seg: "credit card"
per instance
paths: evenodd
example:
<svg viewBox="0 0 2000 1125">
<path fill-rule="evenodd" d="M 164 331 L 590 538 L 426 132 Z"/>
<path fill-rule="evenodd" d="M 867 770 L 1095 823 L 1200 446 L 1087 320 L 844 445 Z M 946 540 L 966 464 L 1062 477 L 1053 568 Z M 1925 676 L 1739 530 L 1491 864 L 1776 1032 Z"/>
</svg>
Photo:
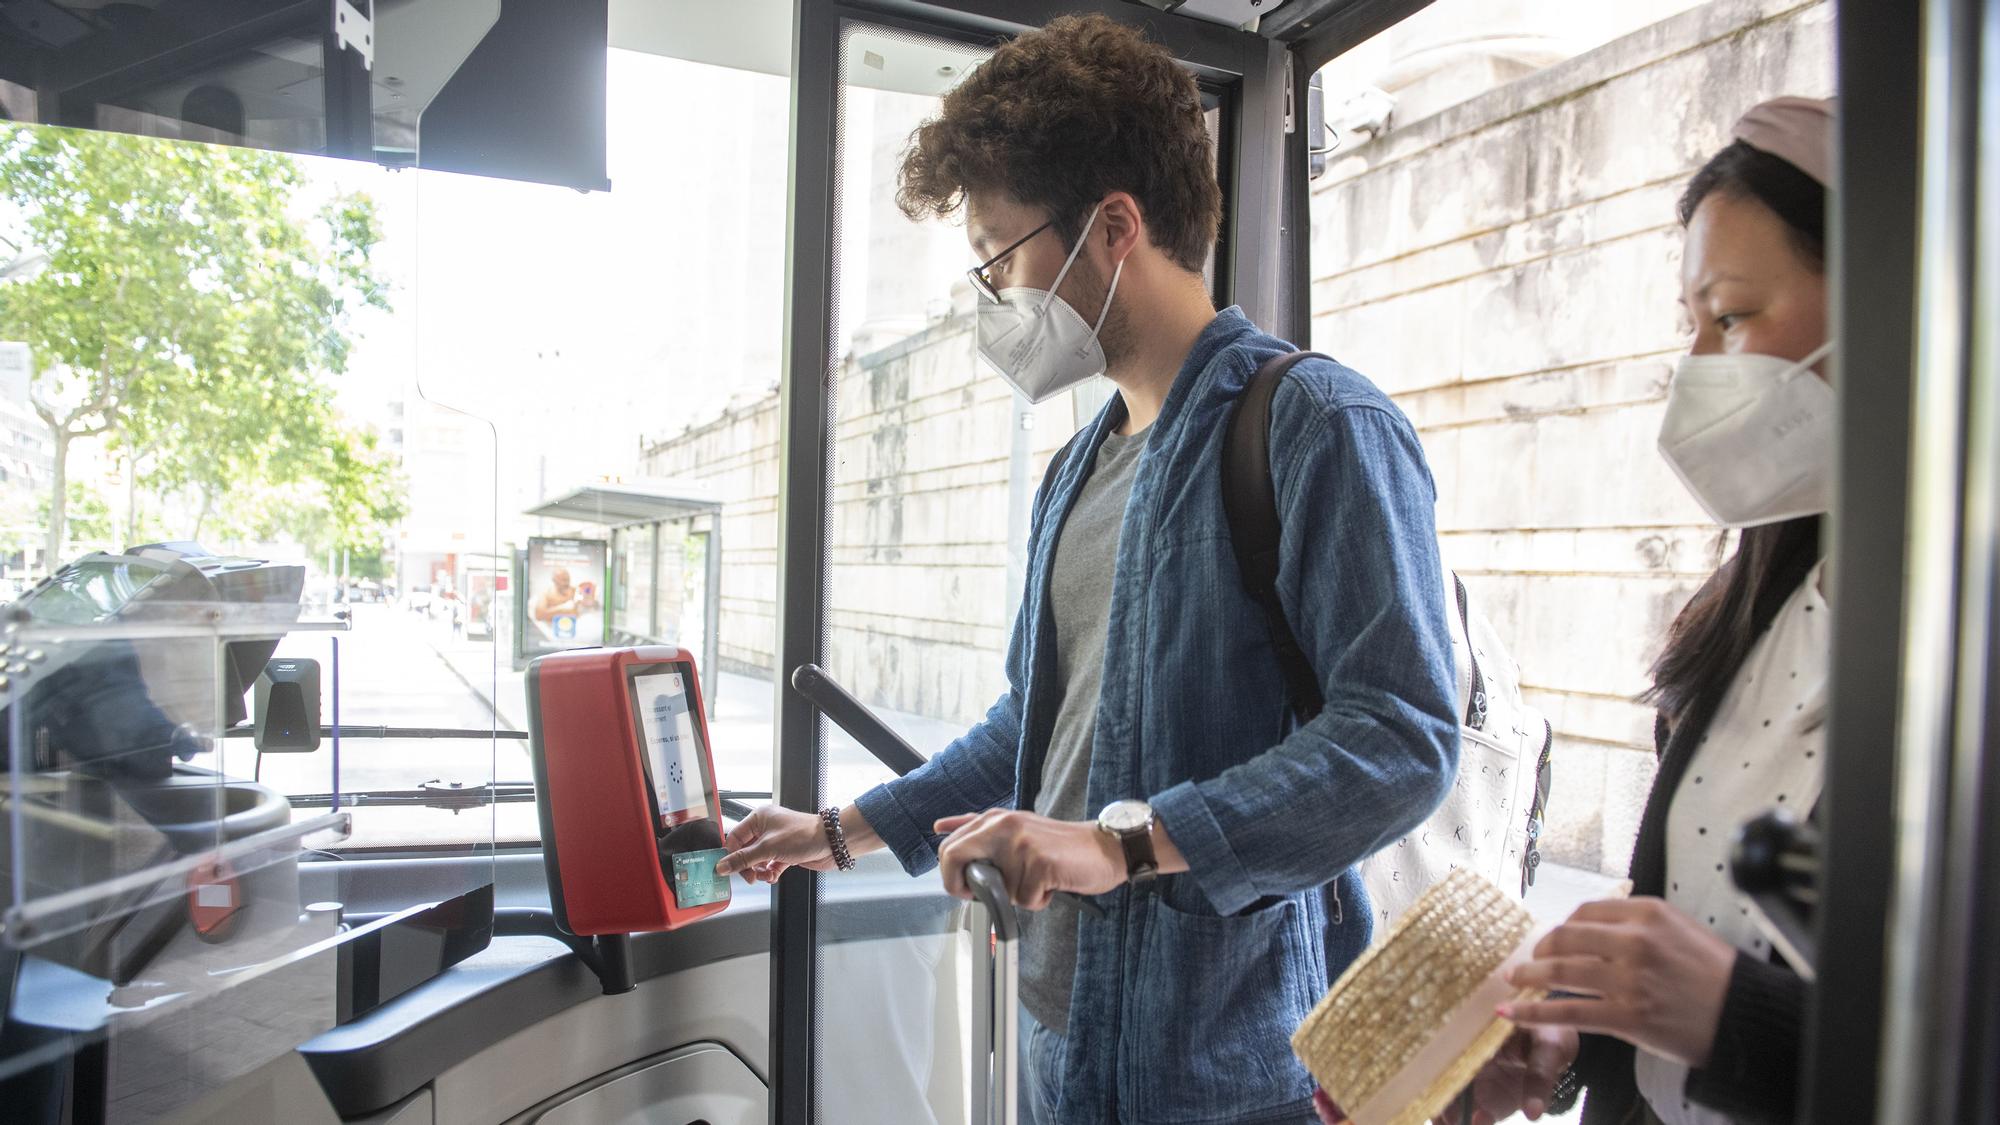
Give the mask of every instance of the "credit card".
<svg viewBox="0 0 2000 1125">
<path fill-rule="evenodd" d="M 678 906 L 686 908 L 727 901 L 731 895 L 727 879 L 716 876 L 716 864 L 727 852 L 719 848 L 679 853 L 673 856 L 674 878 L 673 887 Z"/>
</svg>

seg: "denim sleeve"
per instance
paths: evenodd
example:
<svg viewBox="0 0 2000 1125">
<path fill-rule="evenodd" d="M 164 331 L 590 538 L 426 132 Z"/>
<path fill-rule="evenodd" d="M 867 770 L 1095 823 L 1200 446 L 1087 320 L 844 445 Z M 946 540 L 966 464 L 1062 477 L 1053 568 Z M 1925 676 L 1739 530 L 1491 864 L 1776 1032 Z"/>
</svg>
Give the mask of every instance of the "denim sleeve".
<svg viewBox="0 0 2000 1125">
<path fill-rule="evenodd" d="M 1209 779 L 1181 783 L 1152 798 L 1153 806 L 1214 909 L 1225 915 L 1242 910 L 1262 896 L 1291 894 L 1322 885 L 1415 826 L 1441 803 L 1456 772 L 1458 749 L 1451 646 L 1434 520 L 1435 491 L 1418 439 L 1406 419 L 1385 401 L 1336 406 L 1325 390 L 1288 380 L 1274 403 L 1272 449 L 1282 527 L 1279 590 L 1288 621 L 1323 685 L 1325 709 L 1274 747 Z"/>
</svg>

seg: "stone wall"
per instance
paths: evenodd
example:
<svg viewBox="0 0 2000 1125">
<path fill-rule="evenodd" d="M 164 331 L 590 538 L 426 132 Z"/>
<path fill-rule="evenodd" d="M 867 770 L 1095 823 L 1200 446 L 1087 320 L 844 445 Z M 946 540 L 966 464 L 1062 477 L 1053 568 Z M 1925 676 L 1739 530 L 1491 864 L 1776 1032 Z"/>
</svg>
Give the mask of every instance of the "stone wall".
<svg viewBox="0 0 2000 1125">
<path fill-rule="evenodd" d="M 1622 871 L 1652 770 L 1650 710 L 1634 702 L 1669 621 L 1729 546 L 1654 452 L 1665 388 L 1684 340 L 1676 307 L 1680 234 L 1673 207 L 1688 174 L 1718 147 L 1739 111 L 1775 93 L 1830 93 L 1832 5 L 1798 0 L 1721 0 L 1668 20 L 1335 155 L 1313 192 L 1313 345 L 1350 363 L 1390 392 L 1419 428 L 1439 486 L 1442 546 L 1520 662 L 1531 702 L 1547 711 L 1558 732 L 1550 853 L 1560 862 Z"/>
<path fill-rule="evenodd" d="M 864 331 L 838 373 L 835 406 L 838 415 L 829 557 L 827 666 L 834 677 L 871 705 L 961 724 L 982 717 L 1004 686 L 1002 662 L 1014 607 L 1007 583 L 1013 395 L 977 358 L 969 292 L 960 292 L 951 313 L 905 336 L 909 326 Z M 776 392 L 650 448 L 641 458 L 643 475 L 714 481 L 724 502 L 721 659 L 732 670 L 766 673 L 774 666 L 779 414 Z M 1034 409 L 1027 473 L 1019 487 L 1032 496 L 1048 458 L 1075 430 L 1078 409 L 1066 394 Z"/>
<path fill-rule="evenodd" d="M 768 676 L 775 663 L 780 415 L 776 393 L 733 406 L 717 419 L 651 447 L 641 458 L 641 476 L 711 481 L 723 503 L 721 519 L 722 564 L 721 568 L 719 658 L 725 669 Z"/>
</svg>

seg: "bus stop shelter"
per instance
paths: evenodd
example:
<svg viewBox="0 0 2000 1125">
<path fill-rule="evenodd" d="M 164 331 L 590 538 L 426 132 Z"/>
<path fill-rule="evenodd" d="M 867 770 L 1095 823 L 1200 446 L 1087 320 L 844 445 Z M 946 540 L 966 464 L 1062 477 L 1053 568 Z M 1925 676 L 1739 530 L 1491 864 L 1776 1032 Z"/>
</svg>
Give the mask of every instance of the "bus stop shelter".
<svg viewBox="0 0 2000 1125">
<path fill-rule="evenodd" d="M 648 479 L 585 484 L 524 511 L 527 516 L 573 525 L 593 525 L 604 530 L 610 540 L 605 643 L 674 645 L 698 651 L 711 708 L 718 677 L 721 561 L 721 503 L 711 485 L 697 481 Z M 700 613 L 698 635 L 689 631 L 688 613 Z"/>
</svg>

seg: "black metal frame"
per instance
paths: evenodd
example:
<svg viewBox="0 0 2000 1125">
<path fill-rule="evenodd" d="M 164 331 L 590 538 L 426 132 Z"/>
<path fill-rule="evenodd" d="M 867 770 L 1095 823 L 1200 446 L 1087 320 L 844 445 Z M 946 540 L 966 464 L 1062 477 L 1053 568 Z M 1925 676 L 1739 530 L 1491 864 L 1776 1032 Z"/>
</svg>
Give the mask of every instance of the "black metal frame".
<svg viewBox="0 0 2000 1125">
<path fill-rule="evenodd" d="M 782 669 L 821 661 L 824 636 L 823 591 L 827 572 L 828 484 L 832 451 L 831 404 L 833 278 L 827 264 L 835 261 L 834 202 L 838 102 L 827 95 L 837 84 L 837 55 L 825 45 L 838 40 L 838 17 L 831 5 L 804 0 L 794 7 L 787 230 L 788 262 L 780 414 L 785 428 L 780 442 L 778 675 L 774 676 L 776 758 L 773 790 L 778 804 L 796 810 L 815 810 L 819 800 L 821 743 L 817 717 L 810 703 L 787 689 Z M 772 1123 L 810 1121 L 813 1087 L 817 872 L 794 870 L 772 888 L 770 927 L 771 1040 L 767 1062 Z"/>
<path fill-rule="evenodd" d="M 963 0 L 955 5 L 906 0 L 798 0 L 793 29 L 785 379 L 781 388 L 780 519 L 776 793 L 779 804 L 797 810 L 813 811 L 822 800 L 823 750 L 819 717 L 810 702 L 787 686 L 787 672 L 823 658 L 836 347 L 831 332 L 838 217 L 839 43 L 844 24 L 852 22 L 973 41 L 997 42 L 1071 11 L 1096 11 L 1145 26 L 1207 85 L 1230 90 L 1225 106 L 1226 164 L 1222 170 L 1229 209 L 1217 274 L 1219 293 L 1265 325 L 1285 325 L 1279 295 L 1284 264 L 1274 236 L 1282 197 L 1281 152 L 1285 48 L 1264 38 L 1111 0 Z M 798 869 L 774 887 L 771 927 L 771 1122 L 805 1125 L 815 1113 L 817 874 Z"/>
<path fill-rule="evenodd" d="M 1916 441 L 1910 454 L 1901 675 L 1895 767 L 1894 869 L 1885 914 L 1878 1088 L 1874 1119 L 1892 1125 L 1988 1119 L 1996 1059 L 1976 1053 L 1983 1026 L 1990 1034 L 1993 1016 L 1974 1007 L 1967 986 L 1992 967 L 1992 952 L 1975 941 L 1993 878 L 1980 847 L 1995 829 L 1985 814 L 1992 801 L 1990 654 L 1996 555 L 1995 509 L 2000 506 L 2000 414 L 1991 321 L 1974 312 L 1980 303 L 1992 308 L 1994 280 L 1993 117 L 2000 95 L 1981 55 L 2000 40 L 2000 7 L 1991 0 L 1928 0 L 1921 12 L 1922 90 L 1911 412 Z"/>
<path fill-rule="evenodd" d="M 1832 333 L 1839 341 L 1835 377 L 1842 405 L 1835 508 L 1831 520 L 1831 598 L 1838 606 L 1830 671 L 1827 758 L 1820 810 L 1826 837 L 1818 926 L 1818 986 L 1809 1009 L 1799 1120 L 1839 1119 L 1875 1105 L 1882 990 L 1885 891 L 1893 872 L 1892 815 L 1900 650 L 1885 640 L 1902 636 L 1906 513 L 1905 472 L 1911 450 L 1909 373 L 1914 337 L 1912 286 L 1917 260 L 1915 209 L 1918 196 L 1919 14 L 1916 4 L 1846 4 L 1836 25 L 1836 47 L 1842 88 L 1840 189 L 1834 196 L 1831 220 Z"/>
<path fill-rule="evenodd" d="M 1841 446 L 1831 575 L 1838 612 L 1832 665 L 1817 989 L 1810 1013 L 1800 1120 L 1991 1121 L 2000 1110 L 2000 968 L 1992 951 L 2000 928 L 2000 873 L 1989 860 L 2000 846 L 2000 770 L 1996 770 L 1996 594 L 2000 594 L 2000 403 L 2000 147 L 1994 144 L 2000 113 L 2000 1 L 1930 0 L 1923 4 L 1843 4 L 1836 29 L 1842 87 L 1842 164 L 1833 249 L 1835 335 L 1840 341 Z"/>
<path fill-rule="evenodd" d="M 1290 45 L 1298 56 L 1300 68 L 1309 74 L 1341 54 L 1427 7 L 1433 0 L 1291 0 L 1262 20 L 1259 32 Z"/>
<path fill-rule="evenodd" d="M 374 159 L 372 84 L 372 52 L 365 56 L 357 46 L 344 46 L 337 29 L 339 18 L 339 0 L 328 0 L 319 16 L 322 49 L 324 114 L 326 135 L 325 152 L 328 156 L 368 160 Z M 374 23 L 374 0 L 350 0 L 369 25 L 371 42 Z"/>
</svg>

